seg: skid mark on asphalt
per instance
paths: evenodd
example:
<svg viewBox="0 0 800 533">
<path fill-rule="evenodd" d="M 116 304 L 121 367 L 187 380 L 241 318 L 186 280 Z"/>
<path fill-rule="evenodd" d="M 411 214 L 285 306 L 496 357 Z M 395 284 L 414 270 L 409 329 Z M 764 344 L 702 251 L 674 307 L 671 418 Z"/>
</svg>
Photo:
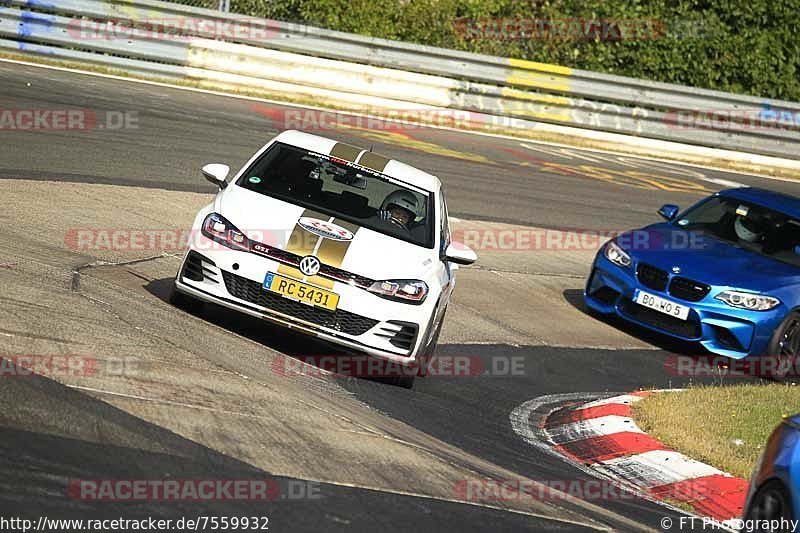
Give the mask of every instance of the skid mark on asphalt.
<svg viewBox="0 0 800 533">
<path fill-rule="evenodd" d="M 499 148 L 503 151 L 524 160 L 518 164 L 525 166 L 533 166 L 534 163 L 543 169 L 560 175 L 587 178 L 606 182 L 611 184 L 631 187 L 648 190 L 660 190 L 672 192 L 707 194 L 712 191 L 702 184 L 679 178 L 666 176 L 635 170 L 612 170 L 597 166 L 582 164 L 577 165 L 551 162 L 534 156 L 525 152 L 511 148 Z M 533 149 L 528 145 L 522 143 L 523 148 Z"/>
<path fill-rule="evenodd" d="M 475 163 L 492 163 L 489 159 L 482 155 L 455 150 L 441 145 L 421 140 L 404 131 L 392 131 L 388 130 L 380 131 L 349 128 L 349 130 L 359 136 L 370 140 L 388 144 L 393 146 L 397 146 L 434 155 L 469 161 Z"/>
<path fill-rule="evenodd" d="M 483 163 L 498 166 L 505 166 L 509 165 L 526 168 L 537 166 L 543 170 L 562 175 L 579 177 L 602 181 L 615 185 L 627 186 L 647 190 L 660 190 L 670 192 L 708 194 L 712 191 L 702 184 L 684 179 L 638 170 L 612 170 L 604 167 L 584 164 L 574 165 L 556 163 L 536 158 L 515 149 L 498 146 L 500 150 L 515 157 L 510 161 L 502 162 L 492 161 L 482 155 L 472 152 L 463 152 L 437 144 L 415 138 L 410 132 L 399 130 L 378 131 L 350 127 L 346 128 L 361 137 L 430 154 L 465 160 L 475 163 Z M 695 179 L 730 186 L 739 186 L 737 182 L 707 178 L 698 172 L 693 172 Z M 529 145 L 521 143 L 523 147 L 531 149 Z M 681 173 L 669 168 L 668 172 Z"/>
<path fill-rule="evenodd" d="M 520 143 L 521 146 L 529 150 L 541 152 L 551 157 L 562 158 L 570 161 L 581 160 L 597 163 L 603 163 L 647 170 L 654 168 L 662 172 L 707 182 L 726 187 L 741 187 L 746 185 L 736 181 L 719 178 L 710 177 L 706 174 L 692 167 L 682 166 L 655 159 L 596 152 L 584 152 L 567 148 L 543 145 L 534 145 L 526 143 Z"/>
<path fill-rule="evenodd" d="M 412 135 L 408 130 L 423 127 L 415 124 L 405 124 L 382 121 L 376 121 L 377 124 L 383 124 L 385 129 L 370 129 L 342 122 L 335 125 L 337 129 L 346 131 L 358 137 L 372 141 L 405 148 L 430 154 L 453 158 L 472 162 L 491 163 L 486 157 L 476 154 L 464 152 L 419 139 Z M 251 109 L 274 120 L 275 116 L 280 116 L 283 112 L 278 109 L 262 105 L 254 104 Z M 304 128 L 304 131 L 320 135 L 325 135 L 330 133 L 323 124 L 318 127 Z M 312 113 L 312 120 L 308 123 L 315 124 Z"/>
</svg>

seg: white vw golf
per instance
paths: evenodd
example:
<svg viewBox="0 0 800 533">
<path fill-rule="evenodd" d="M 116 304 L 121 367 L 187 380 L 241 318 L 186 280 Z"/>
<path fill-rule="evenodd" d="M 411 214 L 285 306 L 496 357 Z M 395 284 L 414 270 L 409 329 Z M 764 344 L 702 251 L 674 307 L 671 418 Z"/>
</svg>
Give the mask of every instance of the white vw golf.
<svg viewBox="0 0 800 533">
<path fill-rule="evenodd" d="M 267 144 L 228 182 L 229 167 L 221 164 L 205 165 L 203 175 L 221 188 L 213 203 L 201 209 L 195 220 L 189 246 L 175 281 L 174 302 L 185 307 L 201 299 L 308 333 L 353 351 L 381 358 L 411 369 L 392 381 L 410 388 L 415 373 L 425 374 L 427 362 L 433 354 L 454 284 L 457 265 L 472 264 L 477 258 L 474 252 L 462 244 L 451 242 L 445 198 L 439 179 L 408 165 L 344 143 L 295 131 L 284 131 Z"/>
</svg>

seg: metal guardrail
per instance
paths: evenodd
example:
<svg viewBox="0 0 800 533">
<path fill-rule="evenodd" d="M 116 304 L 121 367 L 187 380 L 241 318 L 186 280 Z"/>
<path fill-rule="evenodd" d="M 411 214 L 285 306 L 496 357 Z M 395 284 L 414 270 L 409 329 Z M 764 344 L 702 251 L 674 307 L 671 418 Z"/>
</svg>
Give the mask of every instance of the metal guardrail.
<svg viewBox="0 0 800 533">
<path fill-rule="evenodd" d="M 772 100 L 570 69 L 563 67 L 384 40 L 284 22 L 269 21 L 156 0 L 59 0 L 54 3 L 6 0 L 0 11 L 0 48 L 26 53 L 93 63 L 163 77 L 208 80 L 240 87 L 259 88 L 274 92 L 296 92 L 351 102 L 364 95 L 368 101 L 397 109 L 399 105 L 440 106 L 488 114 L 526 119 L 519 124 L 530 125 L 529 120 L 796 159 L 800 158 L 800 103 Z M 79 36 L 80 20 L 102 21 L 112 32 L 123 21 L 146 21 L 190 18 L 267 27 L 266 36 L 234 35 L 220 42 L 212 31 L 182 28 L 186 39 L 89 39 Z M 713 129 L 678 128 L 677 112 L 720 114 L 726 118 L 739 113 L 775 121 Z"/>
</svg>

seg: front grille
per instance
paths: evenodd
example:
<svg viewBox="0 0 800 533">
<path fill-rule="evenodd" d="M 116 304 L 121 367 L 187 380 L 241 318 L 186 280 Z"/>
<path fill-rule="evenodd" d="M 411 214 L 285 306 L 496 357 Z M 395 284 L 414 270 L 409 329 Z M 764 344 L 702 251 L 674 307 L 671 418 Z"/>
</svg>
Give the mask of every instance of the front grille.
<svg viewBox="0 0 800 533">
<path fill-rule="evenodd" d="M 259 306 L 315 324 L 344 333 L 355 336 L 360 335 L 377 325 L 379 321 L 339 309 L 332 312 L 325 309 L 301 303 L 263 289 L 262 284 L 223 270 L 222 274 L 227 290 L 231 295 Z"/>
<path fill-rule="evenodd" d="M 637 268 L 637 279 L 645 286 L 654 290 L 663 291 L 667 288 L 668 273 L 654 266 L 644 263 L 640 263 Z"/>
<path fill-rule="evenodd" d="M 267 250 L 266 254 L 270 257 L 281 262 L 284 262 L 289 264 L 298 265 L 301 258 L 295 254 L 277 248 L 269 247 Z"/>
<path fill-rule="evenodd" d="M 347 282 L 353 282 L 357 285 L 366 288 L 370 287 L 374 282 L 372 279 L 354 274 L 347 271 L 323 264 L 320 269 L 319 275 L 340 281 Z"/>
<path fill-rule="evenodd" d="M 392 345 L 407 351 L 411 350 L 415 342 L 418 330 L 417 324 L 406 322 L 394 321 L 387 322 L 398 328 L 390 328 L 382 327 L 380 332 L 374 333 L 378 336 L 387 338 Z"/>
<path fill-rule="evenodd" d="M 349 283 L 351 282 L 363 288 L 367 288 L 373 284 L 374 280 L 322 263 L 318 275 L 339 281 Z M 283 250 L 259 243 L 256 243 L 253 248 L 255 252 L 268 257 L 289 266 L 298 267 L 302 256 Z"/>
<path fill-rule="evenodd" d="M 662 313 L 640 305 L 627 298 L 623 298 L 619 306 L 619 310 L 624 314 L 637 321 L 686 339 L 698 339 L 701 335 L 701 327 L 694 313 L 690 313 L 689 320 L 685 321 Z"/>
<path fill-rule="evenodd" d="M 702 300 L 710 291 L 710 286 L 684 277 L 674 277 L 670 283 L 669 288 L 669 294 L 683 300 L 694 302 Z"/>
</svg>

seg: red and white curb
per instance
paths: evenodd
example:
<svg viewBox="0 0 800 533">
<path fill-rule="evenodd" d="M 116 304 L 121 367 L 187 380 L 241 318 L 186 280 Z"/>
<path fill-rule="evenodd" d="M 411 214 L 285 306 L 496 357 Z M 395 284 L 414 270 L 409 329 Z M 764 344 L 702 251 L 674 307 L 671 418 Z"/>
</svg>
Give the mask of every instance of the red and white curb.
<svg viewBox="0 0 800 533">
<path fill-rule="evenodd" d="M 636 488 L 647 497 L 673 505 L 677 503 L 690 504 L 695 513 L 722 521 L 741 517 L 748 486 L 747 480 L 734 477 L 704 463 L 697 461 L 664 446 L 661 442 L 642 431 L 631 418 L 632 405 L 653 393 L 647 392 L 634 392 L 574 406 L 575 401 L 589 395 L 561 395 L 565 401 L 571 401 L 573 405 L 544 414 L 540 411 L 542 406 L 555 404 L 555 396 L 547 400 L 536 399 L 519 407 L 511 414 L 511 423 L 517 433 L 530 443 L 535 439 L 541 446 L 543 437 L 546 445 L 592 472 L 618 480 Z M 540 416 L 531 416 L 538 408 Z M 538 429 L 529 425 L 538 423 Z"/>
</svg>

